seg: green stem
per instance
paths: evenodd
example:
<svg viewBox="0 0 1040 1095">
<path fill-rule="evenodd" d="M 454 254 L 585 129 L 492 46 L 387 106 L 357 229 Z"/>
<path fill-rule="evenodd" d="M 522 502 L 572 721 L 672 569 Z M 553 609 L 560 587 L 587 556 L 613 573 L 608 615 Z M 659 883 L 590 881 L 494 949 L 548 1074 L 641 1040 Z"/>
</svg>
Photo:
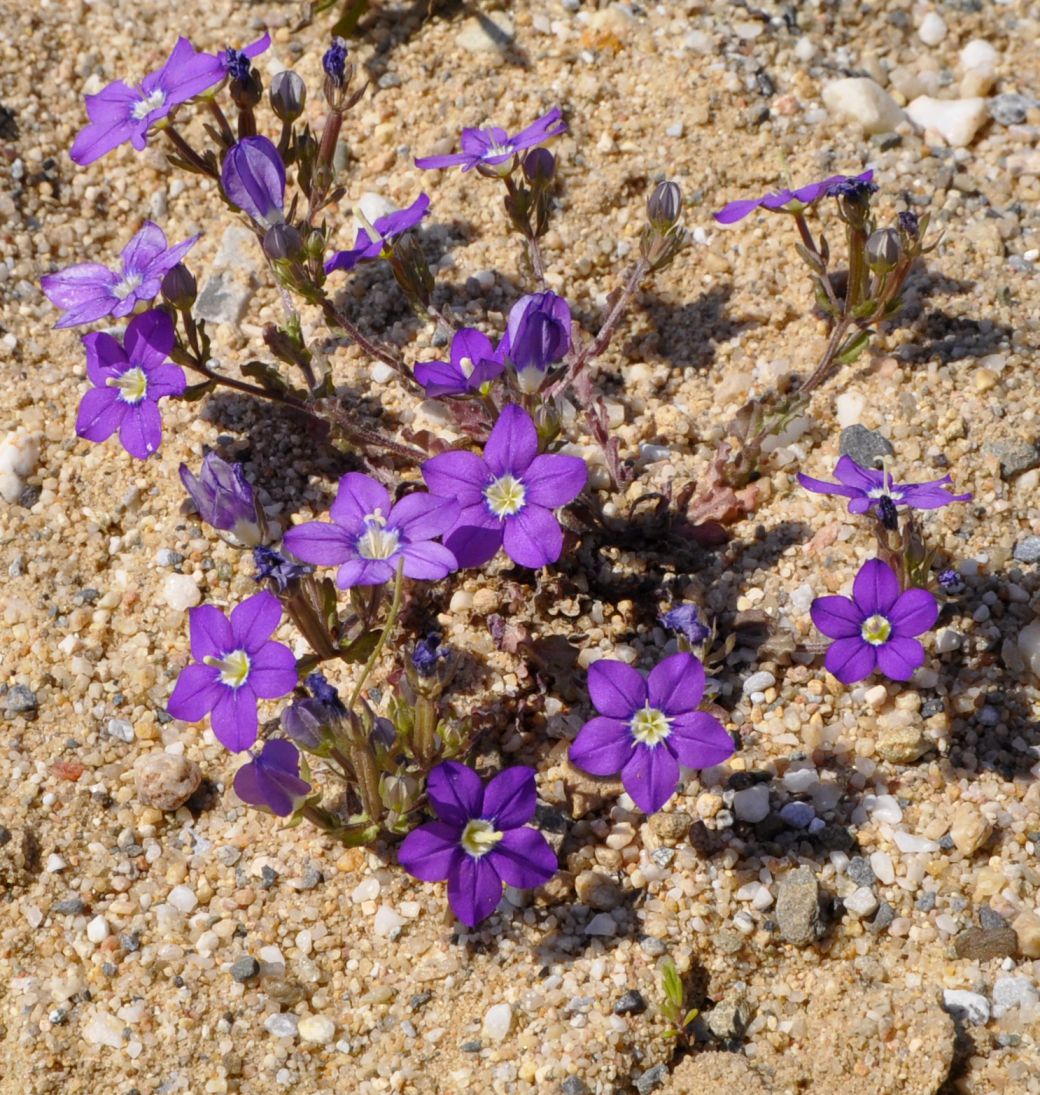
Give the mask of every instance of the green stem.
<svg viewBox="0 0 1040 1095">
<path fill-rule="evenodd" d="M 364 686 L 374 667 L 397 621 L 403 597 L 403 572 L 404 558 L 398 564 L 395 580 L 393 598 L 385 625 L 378 641 L 363 669 L 360 677 L 347 705 L 347 711 L 353 712 Z"/>
</svg>

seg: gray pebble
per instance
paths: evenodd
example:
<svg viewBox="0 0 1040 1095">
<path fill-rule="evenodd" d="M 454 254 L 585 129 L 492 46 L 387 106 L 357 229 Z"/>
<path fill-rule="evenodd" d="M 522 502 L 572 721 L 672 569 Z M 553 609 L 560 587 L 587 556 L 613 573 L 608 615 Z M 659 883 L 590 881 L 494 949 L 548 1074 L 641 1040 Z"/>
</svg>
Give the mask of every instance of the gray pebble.
<svg viewBox="0 0 1040 1095">
<path fill-rule="evenodd" d="M 987 905 L 982 905 L 979 909 L 978 914 L 980 926 L 984 929 L 989 931 L 1007 928 L 1008 924 L 1005 918 L 996 912 Z"/>
<path fill-rule="evenodd" d="M 230 969 L 230 973 L 232 977 L 236 982 L 243 983 L 257 976 L 260 971 L 260 966 L 258 961 L 253 957 L 248 955 L 244 955 L 235 960 Z"/>
<path fill-rule="evenodd" d="M 71 896 L 55 903 L 52 907 L 52 912 L 64 915 L 78 915 L 84 911 L 85 904 L 82 898 L 78 896 Z"/>
<path fill-rule="evenodd" d="M 659 957 L 663 955 L 667 952 L 667 944 L 662 940 L 652 936 L 645 936 L 640 941 L 640 947 L 649 957 Z"/>
<path fill-rule="evenodd" d="M 923 891 L 917 899 L 915 906 L 918 911 L 925 912 L 932 911 L 936 904 L 936 895 L 934 891 Z"/>
<path fill-rule="evenodd" d="M 997 456 L 1001 467 L 1001 474 L 1004 479 L 1009 479 L 1016 475 L 1036 467 L 1040 462 L 1040 452 L 1035 443 L 1022 440 L 997 440 L 983 444 L 983 451 L 989 455 Z"/>
<path fill-rule="evenodd" d="M 313 866 L 308 866 L 304 870 L 296 887 L 301 890 L 311 890 L 318 886 L 323 880 L 322 872 L 317 868 Z"/>
<path fill-rule="evenodd" d="M 1035 101 L 1029 97 L 1018 93 L 1004 93 L 990 100 L 988 104 L 989 113 L 993 119 L 1001 125 L 1006 126 L 1018 125 L 1024 123 L 1029 109 L 1034 105 Z"/>
<path fill-rule="evenodd" d="M 876 876 L 867 859 L 859 855 L 850 859 L 846 871 L 849 878 L 859 887 L 872 887 L 876 881 Z"/>
<path fill-rule="evenodd" d="M 277 870 L 265 864 L 261 869 L 261 880 L 260 884 L 262 889 L 267 890 L 271 889 L 275 884 L 279 876 Z"/>
<path fill-rule="evenodd" d="M 589 1095 L 589 1089 L 583 1080 L 576 1076 L 570 1076 L 565 1079 L 561 1086 L 562 1095 Z"/>
<path fill-rule="evenodd" d="M 820 914 L 820 899 L 819 888 L 815 875 L 807 865 L 785 875 L 780 881 L 776 906 L 776 917 L 782 938 L 787 942 L 800 946 L 812 943 L 822 936 L 824 928 Z"/>
<path fill-rule="evenodd" d="M 884 457 L 890 457 L 895 455 L 892 445 L 882 434 L 857 423 L 840 431 L 839 449 L 840 455 L 849 455 L 860 467 L 872 468 L 881 466 Z"/>
<path fill-rule="evenodd" d="M 214 275 L 207 280 L 200 292 L 194 310 L 197 317 L 215 324 L 233 324 L 240 321 L 253 294 L 250 288 L 221 273 Z"/>
<path fill-rule="evenodd" d="M 732 1001 L 721 1001 L 708 1013 L 706 1020 L 708 1028 L 715 1037 L 722 1041 L 728 1042 L 742 1037 L 748 1024 L 749 1014 L 746 1002 L 740 997 Z"/>
<path fill-rule="evenodd" d="M 6 717 L 10 718 L 20 715 L 30 718 L 36 715 L 38 708 L 38 702 L 36 694 L 25 685 L 15 685 L 7 693 L 4 699 L 4 708 Z"/>
<path fill-rule="evenodd" d="M 665 868 L 671 865 L 675 855 L 675 848 L 661 847 L 651 852 L 651 858 L 658 867 Z"/>
<path fill-rule="evenodd" d="M 1014 559 L 1021 562 L 1032 563 L 1040 561 L 1040 536 L 1035 535 L 1031 535 L 1016 543 L 1013 554 Z"/>
<path fill-rule="evenodd" d="M 481 1040 L 469 1040 L 460 1045 L 460 1051 L 466 1053 L 478 1053 L 483 1049 Z"/>
<path fill-rule="evenodd" d="M 639 990 L 628 990 L 618 999 L 613 1008 L 614 1014 L 621 1015 L 631 1014 L 635 1015 L 642 1014 L 646 1009 L 646 1003 Z"/>
<path fill-rule="evenodd" d="M 877 934 L 889 927 L 895 918 L 895 911 L 892 905 L 886 901 L 882 901 L 879 906 L 874 918 L 869 925 L 869 929 L 873 934 Z"/>
<path fill-rule="evenodd" d="M 634 1082 L 635 1087 L 639 1095 L 645 1095 L 661 1086 L 668 1078 L 668 1067 L 664 1064 L 658 1064 L 640 1075 Z"/>
<path fill-rule="evenodd" d="M 135 734 L 132 724 L 123 719 L 111 718 L 106 725 L 106 729 L 109 736 L 125 743 L 132 743 L 135 739 Z"/>
</svg>

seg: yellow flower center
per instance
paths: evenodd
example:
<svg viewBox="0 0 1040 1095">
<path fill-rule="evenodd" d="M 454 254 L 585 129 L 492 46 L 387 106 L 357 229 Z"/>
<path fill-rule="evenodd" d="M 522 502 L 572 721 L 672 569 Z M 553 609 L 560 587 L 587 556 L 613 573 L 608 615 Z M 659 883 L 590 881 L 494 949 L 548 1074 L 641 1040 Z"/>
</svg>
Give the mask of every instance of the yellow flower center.
<svg viewBox="0 0 1040 1095">
<path fill-rule="evenodd" d="M 510 474 L 505 474 L 496 480 L 485 489 L 484 494 L 491 513 L 500 519 L 517 514 L 525 505 L 526 492 L 523 483 Z"/>
<path fill-rule="evenodd" d="M 147 375 L 141 368 L 136 366 L 129 369 L 118 377 L 112 377 L 106 380 L 106 385 L 119 389 L 119 399 L 124 402 L 133 405 L 137 404 L 143 400 L 147 392 Z"/>
<path fill-rule="evenodd" d="M 866 642 L 874 646 L 879 646 L 887 642 L 891 635 L 892 628 L 890 622 L 883 616 L 876 614 L 867 618 L 862 624 L 861 635 Z"/>
<path fill-rule="evenodd" d="M 480 858 L 495 847 L 503 837 L 503 833 L 494 829 L 490 822 L 482 819 L 471 819 L 464 828 L 460 841 L 460 845 L 466 853 L 475 858 Z"/>
<path fill-rule="evenodd" d="M 364 518 L 366 530 L 357 540 L 356 549 L 361 557 L 372 560 L 383 560 L 391 558 L 398 551 L 400 536 L 398 530 L 385 528 L 386 520 L 379 509 L 368 515 Z"/>
<path fill-rule="evenodd" d="M 245 683 L 249 675 L 251 664 L 250 659 L 245 650 L 239 649 L 226 654 L 223 658 L 208 656 L 203 659 L 204 664 L 216 668 L 220 671 L 220 682 L 228 686 L 237 689 Z"/>
<path fill-rule="evenodd" d="M 671 731 L 671 723 L 667 716 L 661 711 L 650 707 L 648 703 L 644 708 L 638 711 L 633 717 L 630 723 L 630 729 L 636 741 L 649 746 L 655 746 L 668 737 Z"/>
</svg>

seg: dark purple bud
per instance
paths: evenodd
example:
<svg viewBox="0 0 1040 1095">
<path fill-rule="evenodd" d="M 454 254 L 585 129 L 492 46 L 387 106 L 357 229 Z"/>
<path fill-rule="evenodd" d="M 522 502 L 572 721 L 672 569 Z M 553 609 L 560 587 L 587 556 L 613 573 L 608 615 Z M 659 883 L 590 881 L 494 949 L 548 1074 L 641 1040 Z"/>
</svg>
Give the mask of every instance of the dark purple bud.
<svg viewBox="0 0 1040 1095">
<path fill-rule="evenodd" d="M 892 228 L 881 228 L 871 234 L 866 243 L 866 249 L 867 261 L 873 271 L 883 273 L 894 268 L 899 262 L 903 256 L 903 249 L 899 232 Z"/>
<path fill-rule="evenodd" d="M 348 50 L 345 40 L 340 37 L 334 37 L 332 44 L 323 56 L 322 63 L 324 71 L 335 87 L 339 88 L 344 85 Z"/>
<path fill-rule="evenodd" d="M 503 348 L 516 369 L 521 390 L 528 392 L 537 390 L 548 367 L 561 361 L 571 349 L 571 315 L 566 300 L 550 291 L 523 296 L 510 310 Z"/>
<path fill-rule="evenodd" d="M 274 225 L 265 233 L 263 241 L 263 249 L 266 256 L 273 261 L 291 261 L 295 259 L 301 254 L 303 247 L 303 239 L 299 231 L 289 224 L 283 223 Z"/>
<path fill-rule="evenodd" d="M 656 185 L 647 202 L 647 213 L 650 224 L 661 232 L 666 232 L 676 224 L 681 216 L 683 204 L 682 192 L 678 184 L 668 181 L 662 181 Z"/>
<path fill-rule="evenodd" d="M 251 68 L 251 61 L 244 52 L 228 46 L 225 51 L 228 75 L 233 82 L 246 83 L 249 79 Z"/>
<path fill-rule="evenodd" d="M 946 593 L 953 594 L 958 592 L 964 588 L 964 584 L 960 575 L 955 569 L 947 568 L 938 574 L 938 582 L 941 587 Z"/>
<path fill-rule="evenodd" d="M 280 120 L 287 123 L 292 123 L 302 115 L 306 100 L 306 86 L 304 80 L 293 70 L 283 70 L 274 76 L 271 83 L 269 99 L 272 109 Z"/>
<path fill-rule="evenodd" d="M 845 178 L 829 187 L 827 192 L 829 196 L 833 196 L 853 205 L 867 205 L 871 196 L 878 190 L 878 186 L 871 181 L 861 178 Z"/>
<path fill-rule="evenodd" d="M 911 240 L 917 240 L 919 236 L 920 232 L 919 220 L 916 214 L 911 211 L 903 211 L 898 214 L 897 219 L 900 230 Z"/>
<path fill-rule="evenodd" d="M 264 535 L 251 485 L 245 477 L 241 463 L 230 464 L 211 452 L 205 456 L 197 478 L 184 463 L 180 464 L 180 477 L 202 520 L 214 528 L 230 532 L 245 546 L 254 547 L 262 542 Z"/>
<path fill-rule="evenodd" d="M 224 159 L 221 174 L 222 189 L 230 202 L 253 219 L 266 227 L 282 221 L 286 181 L 285 168 L 274 144 L 265 137 L 246 137 L 230 148 Z"/>
<path fill-rule="evenodd" d="M 430 678 L 436 673 L 438 662 L 448 657 L 449 653 L 448 648 L 440 645 L 441 635 L 437 632 L 431 632 L 429 636 L 417 643 L 412 654 L 412 662 L 419 676 L 423 678 Z"/>
<path fill-rule="evenodd" d="M 266 579 L 274 582 L 280 592 L 285 592 L 290 583 L 313 573 L 314 567 L 290 560 L 274 549 L 264 546 L 256 546 L 253 553 L 254 563 L 257 569 L 256 580 L 261 581 Z"/>
<path fill-rule="evenodd" d="M 711 630 L 700 621 L 697 605 L 685 603 L 659 615 L 659 620 L 664 627 L 668 629 L 683 635 L 691 644 L 698 644 L 704 642 L 711 634 Z"/>
<path fill-rule="evenodd" d="M 878 500 L 878 514 L 882 524 L 888 531 L 895 531 L 898 526 L 898 519 L 896 507 L 890 496 L 882 494 Z"/>
<path fill-rule="evenodd" d="M 523 173 L 528 184 L 534 186 L 544 186 L 551 182 L 555 174 L 556 160 L 552 153 L 544 148 L 535 148 L 527 153 L 523 161 Z"/>
<path fill-rule="evenodd" d="M 251 761 L 238 770 L 234 778 L 234 790 L 243 802 L 282 817 L 292 816 L 304 803 L 312 790 L 311 785 L 300 777 L 300 754 L 293 744 L 283 739 L 274 739 L 266 742 L 259 754 L 253 754 Z"/>
<path fill-rule="evenodd" d="M 285 734 L 301 748 L 308 752 L 317 753 L 324 751 L 329 743 L 328 727 L 330 722 L 328 709 L 318 701 L 313 699 L 305 699 L 293 702 L 282 711 L 280 718 L 282 728 Z"/>
<path fill-rule="evenodd" d="M 197 297 L 197 281 L 184 264 L 177 264 L 168 271 L 163 278 L 161 285 L 161 291 L 164 298 L 175 308 L 186 311 L 192 307 Z"/>
<path fill-rule="evenodd" d="M 346 714 L 346 710 L 339 696 L 338 690 L 328 682 L 320 672 L 313 672 L 307 676 L 304 683 L 313 695 L 314 699 L 340 715 Z"/>
</svg>

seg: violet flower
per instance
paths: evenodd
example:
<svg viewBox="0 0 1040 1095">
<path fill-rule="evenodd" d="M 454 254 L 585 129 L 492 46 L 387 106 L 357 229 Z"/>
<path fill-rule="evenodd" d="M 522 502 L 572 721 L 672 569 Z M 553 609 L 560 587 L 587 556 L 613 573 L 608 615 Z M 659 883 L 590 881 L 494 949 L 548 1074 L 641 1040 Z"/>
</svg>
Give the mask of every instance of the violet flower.
<svg viewBox="0 0 1040 1095">
<path fill-rule="evenodd" d="M 228 68 L 217 56 L 196 51 L 188 39 L 181 36 L 162 68 L 145 76 L 138 87 L 132 87 L 121 80 L 114 81 L 97 94 L 84 97 L 90 123 L 77 134 L 69 155 L 81 167 L 91 163 L 128 140 L 138 152 L 146 148 L 149 128 L 168 116 L 175 107 L 206 91 L 224 79 Z"/>
<path fill-rule="evenodd" d="M 487 336 L 473 328 L 461 328 L 453 336 L 448 362 L 440 361 L 417 363 L 414 367 L 415 376 L 429 397 L 461 396 L 479 392 L 482 386 L 499 376 L 504 369 L 504 363 Z"/>
<path fill-rule="evenodd" d="M 479 166 L 494 167 L 510 161 L 517 151 L 536 146 L 564 132 L 567 125 L 562 121 L 559 107 L 553 109 L 510 138 L 504 129 L 493 126 L 485 129 L 463 128 L 460 141 L 462 152 L 415 159 L 416 166 L 423 169 L 435 169 L 458 166 L 465 172 Z"/>
<path fill-rule="evenodd" d="M 286 182 L 285 167 L 274 144 L 267 137 L 255 136 L 241 139 L 229 149 L 224 158 L 221 173 L 221 185 L 225 195 L 231 203 L 263 226 L 268 228 L 285 220 L 283 212 Z"/>
<path fill-rule="evenodd" d="M 427 780 L 427 796 L 439 819 L 409 832 L 398 851 L 398 862 L 417 879 L 430 882 L 448 881 L 448 901 L 457 918 L 471 928 L 492 914 L 500 902 L 503 884 L 527 890 L 546 883 L 557 870 L 556 856 L 542 834 L 526 826 L 536 810 L 535 770 L 524 766 L 511 767 L 498 774 L 485 786 L 473 770 L 452 760 L 435 766 Z"/>
<path fill-rule="evenodd" d="M 335 582 L 342 590 L 358 585 L 380 585 L 393 580 L 399 561 L 403 559 L 404 576 L 415 579 L 437 581 L 458 568 L 456 558 L 449 549 L 434 540 L 450 528 L 458 512 L 457 504 L 448 499 L 425 493 L 411 493 L 392 506 L 387 489 L 367 475 L 351 472 L 341 478 L 336 499 L 330 510 L 331 522 L 307 522 L 290 528 L 284 535 L 284 546 L 296 556 L 308 562 L 325 566 L 339 566 Z"/>
<path fill-rule="evenodd" d="M 252 59 L 268 49 L 271 43 L 270 35 L 266 33 L 261 37 L 240 50 L 229 47 L 217 54 L 217 58 L 224 70 L 231 80 L 244 84 L 249 80 Z"/>
<path fill-rule="evenodd" d="M 164 232 L 152 221 L 146 221 L 121 252 L 121 269 L 118 273 L 99 263 L 80 263 L 41 278 L 41 287 L 51 303 L 66 311 L 55 326 L 61 329 L 93 322 L 107 316 L 121 318 L 133 312 L 141 304 L 150 303 L 158 295 L 164 275 L 179 263 L 199 238 L 199 234 L 169 248 Z"/>
<path fill-rule="evenodd" d="M 760 206 L 770 211 L 796 212 L 850 183 L 865 184 L 872 180 L 873 172 L 869 170 L 857 176 L 835 175 L 793 190 L 785 189 L 770 193 L 756 199 L 744 199 L 731 202 L 713 216 L 716 221 L 723 224 L 737 223 Z M 790 210 L 785 207 L 796 202 Z"/>
<path fill-rule="evenodd" d="M 253 491 L 240 463 L 230 464 L 211 451 L 204 458 L 198 478 L 183 462 L 180 466 L 180 477 L 202 520 L 215 529 L 232 533 L 239 542 L 248 547 L 255 547 L 263 541 L 264 533 Z"/>
<path fill-rule="evenodd" d="M 596 776 L 620 775 L 626 791 L 645 814 L 659 810 L 675 792 L 680 776 L 680 766 L 699 769 L 726 761 L 734 752 L 734 741 L 715 716 L 696 710 L 704 694 L 705 676 L 701 662 L 690 653 L 678 653 L 661 661 L 646 678 L 637 670 L 620 661 L 604 660 L 593 663 L 588 672 L 589 693 L 600 716 L 585 723 L 569 750 L 570 762 Z"/>
<path fill-rule="evenodd" d="M 166 707 L 171 717 L 197 723 L 209 713 L 214 734 L 230 751 L 239 752 L 250 748 L 256 740 L 258 724 L 257 706 L 260 699 L 276 699 L 291 693 L 297 685 L 296 659 L 288 646 L 270 639 L 282 618 L 282 605 L 274 595 L 265 591 L 253 595 L 234 608 L 229 618 L 215 606 L 205 605 L 189 609 L 190 645 L 195 662 L 182 670 Z"/>
<path fill-rule="evenodd" d="M 848 512 L 862 515 L 886 498 L 894 505 L 923 510 L 939 508 L 954 502 L 969 502 L 973 496 L 969 493 L 954 495 L 943 488 L 953 481 L 949 475 L 937 480 L 916 484 L 896 484 L 886 471 L 862 467 L 847 454 L 839 459 L 834 473 L 839 483 L 832 483 L 798 473 L 797 478 L 803 487 L 817 493 L 839 495 L 849 499 Z"/>
<path fill-rule="evenodd" d="M 925 589 L 913 588 L 901 593 L 898 577 L 887 563 L 876 559 L 865 562 L 854 580 L 853 597 L 829 596 L 815 599 L 811 607 L 811 617 L 818 630 L 835 640 L 828 649 L 825 659 L 826 668 L 841 682 L 848 685 L 863 680 L 877 670 L 894 680 L 907 681 L 924 660 L 924 648 L 915 637 L 929 630 L 936 623 L 938 608 L 935 597 Z"/>
<path fill-rule="evenodd" d="M 134 457 L 144 460 L 159 448 L 162 437 L 162 423 L 157 404 L 160 399 L 181 394 L 186 389 L 186 378 L 182 368 L 166 362 L 175 342 L 174 326 L 167 312 L 152 310 L 135 317 L 127 327 L 122 345 L 110 334 L 99 332 L 84 336 L 88 377 L 95 386 L 86 392 L 79 406 L 76 425 L 77 436 L 100 443 L 118 430 L 121 444 Z"/>
<path fill-rule="evenodd" d="M 332 45 L 323 53 L 322 64 L 323 70 L 337 88 L 343 85 L 345 78 L 346 61 L 349 52 L 346 42 L 342 37 L 337 36 L 332 39 Z"/>
<path fill-rule="evenodd" d="M 661 612 L 658 617 L 661 624 L 666 628 L 682 635 L 693 645 L 704 642 L 711 634 L 711 629 L 701 622 L 697 606 L 691 603 L 683 603 L 667 611 Z"/>
<path fill-rule="evenodd" d="M 559 559 L 564 537 L 553 510 L 574 500 L 585 486 L 588 471 L 582 458 L 558 454 L 538 454 L 538 433 L 528 412 L 515 404 L 504 407 L 489 436 L 482 457 L 469 451 L 455 450 L 440 454 L 422 464 L 422 474 L 433 495 L 456 500 L 461 510 L 444 540 L 462 568 L 479 566 L 491 559 L 501 546 L 517 564 L 537 569 Z"/>
<path fill-rule="evenodd" d="M 273 739 L 265 742 L 259 754 L 253 754 L 252 759 L 235 773 L 233 784 L 235 792 L 243 802 L 281 817 L 290 817 L 302 806 L 311 792 L 312 786 L 300 777 L 300 753 L 292 743 L 283 739 Z"/>
<path fill-rule="evenodd" d="M 429 211 L 430 197 L 423 192 L 410 206 L 376 219 L 373 225 L 358 230 L 354 247 L 349 250 L 335 252 L 324 264 L 326 274 L 339 270 L 350 270 L 360 262 L 389 256 L 396 240 L 406 232 L 418 225 Z"/>
<path fill-rule="evenodd" d="M 506 332 L 498 349 L 511 360 L 516 370 L 521 391 L 530 393 L 538 390 L 548 367 L 561 361 L 571 349 L 571 314 L 566 300 L 550 291 L 525 295 L 513 305 L 508 316 Z"/>
<path fill-rule="evenodd" d="M 280 593 L 284 593 L 291 583 L 314 573 L 313 567 L 288 558 L 283 553 L 264 545 L 259 545 L 253 549 L 253 558 L 257 571 L 255 578 L 257 582 L 268 580 L 273 581 Z"/>
<path fill-rule="evenodd" d="M 347 714 L 346 708 L 339 696 L 338 690 L 333 686 L 317 671 L 307 676 L 304 683 L 311 692 L 311 697 L 295 700 L 282 711 L 280 718 L 282 729 L 295 743 L 308 752 L 326 754 L 334 743 L 332 731 L 338 727 Z"/>
</svg>

